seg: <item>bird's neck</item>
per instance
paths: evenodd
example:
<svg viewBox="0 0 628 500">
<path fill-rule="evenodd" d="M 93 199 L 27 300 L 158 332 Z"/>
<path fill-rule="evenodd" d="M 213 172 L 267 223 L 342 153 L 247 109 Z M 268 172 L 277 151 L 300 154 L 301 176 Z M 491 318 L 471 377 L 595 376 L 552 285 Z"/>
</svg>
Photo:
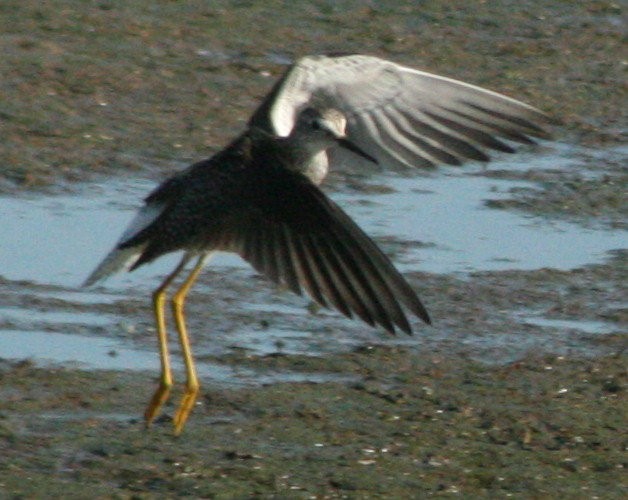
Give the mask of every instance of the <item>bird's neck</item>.
<svg viewBox="0 0 628 500">
<path fill-rule="evenodd" d="M 252 142 L 262 147 L 264 151 L 261 157 L 272 158 L 273 161 L 290 170 L 299 172 L 307 177 L 315 184 L 320 184 L 324 179 L 328 172 L 328 159 L 326 150 L 311 142 L 295 139 L 291 137 L 278 137 L 270 135 L 265 132 L 261 131 L 262 136 L 258 135 Z"/>
</svg>

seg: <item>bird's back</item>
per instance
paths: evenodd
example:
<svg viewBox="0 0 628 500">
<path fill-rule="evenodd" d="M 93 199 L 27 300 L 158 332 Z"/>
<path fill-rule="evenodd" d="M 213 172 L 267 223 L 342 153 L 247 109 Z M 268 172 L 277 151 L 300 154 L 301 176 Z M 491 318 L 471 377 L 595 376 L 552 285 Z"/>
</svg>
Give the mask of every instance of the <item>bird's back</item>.
<svg viewBox="0 0 628 500">
<path fill-rule="evenodd" d="M 398 328 L 409 333 L 411 328 L 402 309 L 402 304 L 425 321 L 430 321 L 427 313 L 415 293 L 382 252 L 358 226 L 305 175 L 292 167 L 295 160 L 283 143 L 286 139 L 273 137 L 263 133 L 259 138 L 250 130 L 227 148 L 208 160 L 195 164 L 162 184 L 147 197 L 144 210 L 157 210 L 158 214 L 146 225 L 118 245 L 95 272 L 98 279 L 123 268 L 132 270 L 166 253 L 180 250 L 201 254 L 217 250 L 235 252 L 251 263 L 255 269 L 276 282 L 285 284 L 299 294 L 303 288 L 320 304 L 334 307 L 347 316 L 356 314 L 369 324 L 379 324 L 392 333 Z"/>
<path fill-rule="evenodd" d="M 147 245 L 143 255 L 133 267 L 136 267 L 163 254 L 181 249 L 201 246 L 212 232 L 213 223 L 237 206 L 238 194 L 248 183 L 247 177 L 253 169 L 252 142 L 248 134 L 243 134 L 226 148 L 210 158 L 194 164 L 178 174 L 165 181 L 145 198 L 145 207 L 160 207 L 160 212 L 154 221 L 121 243 L 119 247 L 124 248 Z"/>
<path fill-rule="evenodd" d="M 298 217 L 294 200 L 289 200 L 294 183 L 311 183 L 307 178 L 291 166 L 298 160 L 285 145 L 286 138 L 278 138 L 256 129 L 249 129 L 226 148 L 210 158 L 195 164 L 161 184 L 145 199 L 145 208 L 160 207 L 161 212 L 151 223 L 119 244 L 120 249 L 145 246 L 145 250 L 131 269 L 152 260 L 163 254 L 182 249 L 210 250 L 214 247 L 221 247 L 232 218 L 252 218 L 260 214 L 271 220 L 275 214 Z M 287 197 L 284 206 L 276 206 L 283 196 Z"/>
<path fill-rule="evenodd" d="M 84 286 L 89 286 L 122 270 L 131 270 L 164 254 L 196 245 L 199 237 L 211 230 L 211 223 L 224 208 L 228 209 L 233 200 L 233 193 L 239 180 L 250 165 L 251 153 L 251 139 L 246 132 L 212 157 L 194 164 L 164 181 L 145 198 L 145 202 L 129 225 L 116 245 L 84 282 Z"/>
</svg>

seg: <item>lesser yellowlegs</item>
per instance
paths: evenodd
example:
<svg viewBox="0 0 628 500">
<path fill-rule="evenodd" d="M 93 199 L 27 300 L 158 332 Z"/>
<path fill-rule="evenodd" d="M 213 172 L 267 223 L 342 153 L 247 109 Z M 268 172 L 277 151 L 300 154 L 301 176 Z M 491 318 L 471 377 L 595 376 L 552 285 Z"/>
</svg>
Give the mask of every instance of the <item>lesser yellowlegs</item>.
<svg viewBox="0 0 628 500">
<path fill-rule="evenodd" d="M 85 282 L 87 286 L 123 269 L 132 270 L 167 253 L 184 250 L 183 259 L 154 292 L 153 302 L 161 355 L 161 376 L 159 385 L 144 415 L 149 425 L 168 398 L 172 383 L 164 309 L 167 289 L 193 258 L 197 261 L 172 298 L 173 313 L 187 373 L 186 391 L 174 419 L 175 433 L 181 432 L 197 397 L 199 387 L 184 318 L 184 300 L 210 254 L 218 250 L 238 253 L 262 274 L 300 294 L 303 288 L 316 302 L 394 333 L 396 329 L 412 333 L 405 310 L 429 323 L 429 316 L 414 291 L 370 238 L 345 213 L 318 188 L 328 171 L 330 150 L 345 150 L 382 165 L 397 164 L 423 167 L 440 163 L 459 164 L 465 159 L 489 160 L 482 147 L 512 152 L 512 147 L 498 138 L 530 143 L 530 136 L 547 137 L 542 125 L 549 122 L 547 115 L 519 101 L 465 83 L 408 68 L 378 58 L 357 55 L 338 57 L 314 56 L 301 59 L 287 70 L 249 121 L 248 129 L 227 147 L 209 159 L 199 162 L 162 183 L 145 199 L 145 203 L 115 247 Z"/>
</svg>

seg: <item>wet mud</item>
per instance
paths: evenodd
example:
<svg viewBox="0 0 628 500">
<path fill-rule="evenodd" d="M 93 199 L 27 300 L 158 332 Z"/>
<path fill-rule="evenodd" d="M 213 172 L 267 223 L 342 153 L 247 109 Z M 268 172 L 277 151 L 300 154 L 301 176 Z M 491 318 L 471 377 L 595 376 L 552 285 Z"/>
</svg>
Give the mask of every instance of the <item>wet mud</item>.
<svg viewBox="0 0 628 500">
<path fill-rule="evenodd" d="M 412 497 L 619 498 L 625 496 L 626 353 L 628 258 L 627 250 L 625 62 L 620 61 L 624 7 L 618 2 L 425 2 L 319 2 L 315 3 L 251 2 L 174 3 L 63 2 L 62 8 L 39 2 L 5 2 L 0 7 L 2 61 L 0 205 L 9 218 L 0 228 L 0 497 L 12 498 L 407 498 Z M 215 151 L 237 132 L 285 65 L 301 54 L 338 51 L 370 53 L 492 88 L 537 105 L 563 122 L 553 129 L 557 139 L 483 166 L 471 164 L 424 173 L 335 171 L 327 190 L 373 235 L 418 291 L 435 321 L 431 328 L 415 324 L 415 337 L 390 337 L 268 285 L 241 262 L 224 257 L 206 270 L 188 303 L 187 315 L 201 376 L 202 394 L 182 436 L 173 437 L 171 419 L 180 395 L 180 385 L 156 424 L 145 430 L 141 417 L 158 377 L 158 363 L 149 295 L 171 261 L 87 291 L 77 285 L 115 239 L 144 192 L 165 175 Z M 443 218 L 448 194 L 464 213 Z M 174 345 L 176 383 L 184 379 Z M 416 211 L 416 223 L 403 215 Z"/>
</svg>

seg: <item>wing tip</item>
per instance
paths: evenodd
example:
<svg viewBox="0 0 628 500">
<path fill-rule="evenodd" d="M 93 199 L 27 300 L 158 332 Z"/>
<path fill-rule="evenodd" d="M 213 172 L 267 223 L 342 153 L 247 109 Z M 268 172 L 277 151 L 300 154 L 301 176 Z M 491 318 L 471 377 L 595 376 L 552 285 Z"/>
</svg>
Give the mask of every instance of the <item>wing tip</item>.
<svg viewBox="0 0 628 500">
<path fill-rule="evenodd" d="M 414 332 L 410 323 L 403 313 L 402 316 L 385 324 L 380 321 L 376 322 L 379 324 L 389 333 L 395 336 L 397 329 L 410 336 L 414 335 Z M 411 309 L 412 313 L 429 326 L 432 326 L 432 320 L 424 306 L 419 301 L 418 305 L 415 304 Z"/>
<path fill-rule="evenodd" d="M 87 288 L 122 270 L 129 270 L 134 266 L 140 257 L 143 250 L 143 247 L 138 247 L 122 248 L 116 247 L 109 253 L 84 281 L 80 287 Z"/>
</svg>

